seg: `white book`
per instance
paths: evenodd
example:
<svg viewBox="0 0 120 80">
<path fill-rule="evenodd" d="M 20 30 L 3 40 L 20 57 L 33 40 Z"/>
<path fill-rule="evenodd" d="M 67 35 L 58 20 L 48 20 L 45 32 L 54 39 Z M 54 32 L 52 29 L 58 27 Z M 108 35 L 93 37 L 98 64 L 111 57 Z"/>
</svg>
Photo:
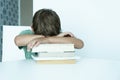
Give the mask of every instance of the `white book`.
<svg viewBox="0 0 120 80">
<path fill-rule="evenodd" d="M 57 52 L 50 52 L 52 53 L 48 52 L 50 53 L 32 53 L 36 56 L 34 57 L 71 57 L 75 56 L 75 52 L 69 52 L 65 53 Z"/>
<path fill-rule="evenodd" d="M 71 56 L 61 57 L 57 56 L 59 57 L 37 57 L 33 56 L 31 57 L 35 60 L 76 60 L 81 58 L 78 56 Z"/>
<path fill-rule="evenodd" d="M 75 53 L 74 44 L 41 44 L 37 47 L 34 47 L 32 50 L 33 54 L 36 53 L 37 53 L 37 56 L 33 56 L 31 57 L 35 60 L 67 60 L 76 59 L 79 57 L 75 56 Z"/>
<path fill-rule="evenodd" d="M 32 50 L 32 52 L 39 52 L 43 53 L 46 52 L 44 53 L 49 52 L 47 53 L 51 52 L 49 53 L 56 52 L 68 52 L 73 51 L 74 52 L 75 51 L 74 46 L 74 44 L 41 44 L 37 47 L 34 47 Z"/>
</svg>

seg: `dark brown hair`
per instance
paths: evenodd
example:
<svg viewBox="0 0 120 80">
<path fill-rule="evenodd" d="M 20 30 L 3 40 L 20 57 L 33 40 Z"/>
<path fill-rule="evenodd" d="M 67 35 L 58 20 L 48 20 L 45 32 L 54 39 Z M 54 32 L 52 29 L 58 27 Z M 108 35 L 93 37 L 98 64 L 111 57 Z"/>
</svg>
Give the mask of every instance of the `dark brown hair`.
<svg viewBox="0 0 120 80">
<path fill-rule="evenodd" d="M 47 36 L 53 36 L 57 35 L 61 32 L 61 28 L 60 19 L 56 12 L 50 9 L 41 9 L 37 11 L 33 17 L 32 26 L 34 33 L 37 34 Z"/>
</svg>

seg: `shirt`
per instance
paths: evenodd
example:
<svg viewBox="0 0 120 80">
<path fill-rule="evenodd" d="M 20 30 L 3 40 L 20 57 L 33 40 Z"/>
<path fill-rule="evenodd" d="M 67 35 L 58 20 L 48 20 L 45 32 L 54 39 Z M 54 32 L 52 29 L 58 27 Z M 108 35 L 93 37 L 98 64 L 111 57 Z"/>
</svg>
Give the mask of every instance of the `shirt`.
<svg viewBox="0 0 120 80">
<path fill-rule="evenodd" d="M 36 56 L 38 54 L 33 54 L 30 50 L 28 53 L 27 48 L 27 46 L 19 46 L 19 49 L 23 49 L 25 54 L 25 58 L 28 59 L 33 59 L 32 56 Z M 35 34 L 30 30 L 25 30 L 23 31 L 18 35 L 20 35 L 33 34 Z"/>
</svg>

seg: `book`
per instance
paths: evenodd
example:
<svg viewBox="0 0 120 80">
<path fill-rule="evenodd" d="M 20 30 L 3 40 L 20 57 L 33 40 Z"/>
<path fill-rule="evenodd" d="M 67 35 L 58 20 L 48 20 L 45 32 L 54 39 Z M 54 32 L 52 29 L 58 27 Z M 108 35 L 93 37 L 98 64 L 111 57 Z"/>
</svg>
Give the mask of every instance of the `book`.
<svg viewBox="0 0 120 80">
<path fill-rule="evenodd" d="M 76 60 L 74 59 L 70 59 L 72 60 L 37 60 L 36 62 L 40 64 L 75 64 L 76 62 Z"/>
<path fill-rule="evenodd" d="M 46 57 L 48 56 L 44 57 L 37 57 L 33 56 L 31 57 L 35 60 L 66 60 L 75 59 L 79 59 L 79 57 L 77 56 L 64 56 L 66 57 L 62 56 L 63 57 L 59 56 L 55 57 L 57 56 L 51 57 Z"/>
<path fill-rule="evenodd" d="M 49 52 L 66 52 L 73 51 L 74 52 L 75 51 L 74 46 L 74 44 L 41 44 L 37 47 L 33 47 L 32 52 L 37 52 L 41 53 L 39 52 L 43 53 L 46 52 L 44 53 Z"/>
<path fill-rule="evenodd" d="M 43 63 L 41 64 L 45 63 L 50 64 L 48 63 L 52 64 L 50 63 L 54 64 L 58 63 L 59 64 L 63 64 L 67 63 L 65 64 L 75 63 L 76 61 L 79 57 L 76 56 L 75 53 L 74 45 L 72 44 L 41 44 L 37 47 L 34 47 L 32 50 L 33 53 L 31 54 L 37 54 L 37 56 L 32 55 L 32 58 L 38 63 Z"/>
<path fill-rule="evenodd" d="M 73 52 L 68 52 L 70 53 L 66 52 L 68 53 L 55 52 L 49 52 L 45 53 L 31 53 L 35 55 L 35 57 L 71 57 L 75 56 L 75 53 Z"/>
</svg>

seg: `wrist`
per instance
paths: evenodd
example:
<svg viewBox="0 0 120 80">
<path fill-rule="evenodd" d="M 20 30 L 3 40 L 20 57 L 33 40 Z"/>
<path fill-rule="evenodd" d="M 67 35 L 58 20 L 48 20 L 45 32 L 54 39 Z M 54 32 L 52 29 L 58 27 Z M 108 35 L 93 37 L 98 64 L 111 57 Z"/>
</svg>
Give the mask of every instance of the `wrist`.
<svg viewBox="0 0 120 80">
<path fill-rule="evenodd" d="M 50 43 L 49 38 L 50 37 L 41 37 L 40 39 L 42 44 Z"/>
</svg>

